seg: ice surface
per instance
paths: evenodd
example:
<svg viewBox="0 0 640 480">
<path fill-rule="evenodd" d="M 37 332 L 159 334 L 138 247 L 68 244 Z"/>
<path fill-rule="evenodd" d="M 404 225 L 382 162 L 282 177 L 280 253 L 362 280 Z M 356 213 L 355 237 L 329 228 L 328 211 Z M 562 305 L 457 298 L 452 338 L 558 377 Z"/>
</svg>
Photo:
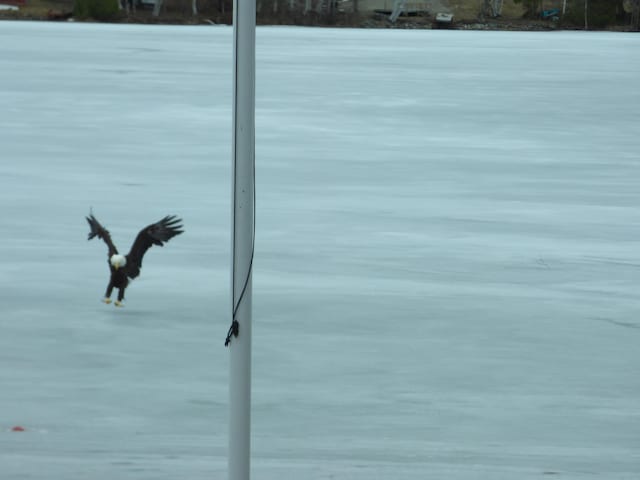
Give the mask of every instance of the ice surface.
<svg viewBox="0 0 640 480">
<path fill-rule="evenodd" d="M 259 28 L 257 52 L 257 244 L 254 281 L 253 475 L 261 479 L 490 479 L 636 479 L 640 471 L 640 298 L 640 160 L 639 116 L 640 36 L 620 33 L 519 33 Z M 0 22 L 0 202 L 4 215 L 0 227 L 0 478 L 10 480 L 141 480 L 226 478 L 228 353 L 222 345 L 229 322 L 229 246 L 232 29 L 225 27 L 186 27 Z M 187 233 L 147 253 L 141 277 L 130 286 L 124 310 L 99 303 L 107 281 L 106 246 L 86 239 L 89 207 L 126 251 L 140 227 L 169 213 L 183 216 Z"/>
</svg>

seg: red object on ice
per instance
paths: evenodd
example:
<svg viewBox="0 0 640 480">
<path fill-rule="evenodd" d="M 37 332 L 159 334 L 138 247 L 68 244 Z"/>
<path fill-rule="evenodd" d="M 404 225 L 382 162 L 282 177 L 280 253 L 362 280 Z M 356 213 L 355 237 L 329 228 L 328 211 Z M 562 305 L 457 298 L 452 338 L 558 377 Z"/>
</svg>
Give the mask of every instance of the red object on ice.
<svg viewBox="0 0 640 480">
<path fill-rule="evenodd" d="M 25 428 L 21 426 L 14 426 L 11 430 L 14 432 L 24 432 L 25 430 Z"/>
</svg>

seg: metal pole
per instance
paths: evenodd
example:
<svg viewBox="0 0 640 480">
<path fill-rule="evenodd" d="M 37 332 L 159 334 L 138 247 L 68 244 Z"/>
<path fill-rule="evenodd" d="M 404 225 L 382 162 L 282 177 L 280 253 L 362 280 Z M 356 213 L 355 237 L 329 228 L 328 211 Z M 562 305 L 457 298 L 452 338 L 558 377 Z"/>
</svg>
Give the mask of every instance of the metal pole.
<svg viewBox="0 0 640 480">
<path fill-rule="evenodd" d="M 233 10 L 234 38 L 233 136 L 232 241 L 232 270 L 231 274 L 233 330 L 238 335 L 230 336 L 230 416 L 228 466 L 230 480 L 250 480 L 251 376 L 252 271 L 254 242 L 255 188 L 255 46 L 256 0 L 234 0 Z"/>
</svg>

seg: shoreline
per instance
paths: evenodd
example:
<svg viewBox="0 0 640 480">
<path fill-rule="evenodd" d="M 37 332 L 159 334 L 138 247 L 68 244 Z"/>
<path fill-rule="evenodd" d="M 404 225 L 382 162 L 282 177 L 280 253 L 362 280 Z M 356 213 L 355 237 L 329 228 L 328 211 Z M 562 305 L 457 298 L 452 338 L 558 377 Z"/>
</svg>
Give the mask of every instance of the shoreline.
<svg viewBox="0 0 640 480">
<path fill-rule="evenodd" d="M 328 28 L 427 30 L 512 31 L 591 31 L 639 33 L 627 25 L 616 24 L 606 28 L 597 29 L 591 28 L 587 30 L 581 27 L 548 20 L 535 20 L 523 18 L 508 18 L 502 17 L 486 19 L 475 18 L 463 18 L 445 26 L 438 25 L 431 14 L 399 17 L 396 22 L 390 22 L 387 15 L 373 12 L 357 15 L 349 14 L 337 14 L 331 23 L 312 16 L 294 22 L 290 17 L 257 18 L 257 26 L 286 26 Z M 91 18 L 76 19 L 69 10 L 55 10 L 25 11 L 12 9 L 0 10 L 0 21 L 70 22 L 87 23 L 168 25 L 231 25 L 230 14 L 222 15 L 212 15 L 200 14 L 196 16 L 169 12 L 157 17 L 152 16 L 150 9 L 131 14 L 122 13 L 110 21 L 99 21 Z"/>
</svg>

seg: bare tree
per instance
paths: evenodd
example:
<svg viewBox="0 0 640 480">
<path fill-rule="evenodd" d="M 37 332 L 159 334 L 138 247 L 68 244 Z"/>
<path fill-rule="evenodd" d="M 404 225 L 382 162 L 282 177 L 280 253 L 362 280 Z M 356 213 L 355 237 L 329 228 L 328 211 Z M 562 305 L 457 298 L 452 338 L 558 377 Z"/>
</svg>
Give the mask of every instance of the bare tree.
<svg viewBox="0 0 640 480">
<path fill-rule="evenodd" d="M 640 0 L 633 0 L 632 6 L 631 23 L 631 29 L 636 31 L 640 30 Z"/>
<path fill-rule="evenodd" d="M 155 0 L 155 2 L 152 14 L 154 17 L 158 17 L 160 13 L 160 11 L 163 5 L 164 1 L 165 0 Z"/>
<path fill-rule="evenodd" d="M 502 12 L 503 0 L 485 0 L 485 7 L 488 13 L 494 18 L 500 16 Z"/>
<path fill-rule="evenodd" d="M 584 0 L 584 16 L 585 26 L 585 30 L 588 30 L 588 0 Z"/>
</svg>

